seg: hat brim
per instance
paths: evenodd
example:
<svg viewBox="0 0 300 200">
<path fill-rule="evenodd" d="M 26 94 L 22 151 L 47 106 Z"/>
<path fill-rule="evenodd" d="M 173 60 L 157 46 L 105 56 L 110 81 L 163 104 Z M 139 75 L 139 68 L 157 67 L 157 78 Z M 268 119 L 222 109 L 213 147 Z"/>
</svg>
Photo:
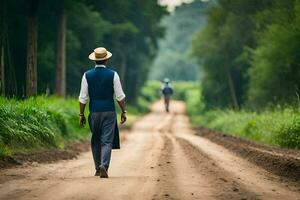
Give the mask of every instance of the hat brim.
<svg viewBox="0 0 300 200">
<path fill-rule="evenodd" d="M 95 53 L 93 52 L 89 55 L 89 59 L 95 61 L 107 60 L 111 58 L 112 57 L 112 53 L 108 51 L 107 50 L 107 55 L 105 57 L 101 58 L 97 58 L 95 57 Z"/>
</svg>

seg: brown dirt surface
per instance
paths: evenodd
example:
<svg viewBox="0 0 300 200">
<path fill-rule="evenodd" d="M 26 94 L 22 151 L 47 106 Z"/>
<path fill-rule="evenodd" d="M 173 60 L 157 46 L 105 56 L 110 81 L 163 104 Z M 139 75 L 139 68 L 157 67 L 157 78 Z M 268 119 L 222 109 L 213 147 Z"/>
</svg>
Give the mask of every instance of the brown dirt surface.
<svg viewBox="0 0 300 200">
<path fill-rule="evenodd" d="M 14 167 L 21 165 L 33 163 L 49 163 L 61 160 L 73 159 L 77 158 L 77 157 L 80 153 L 88 151 L 90 148 L 90 143 L 87 139 L 82 141 L 70 142 L 65 145 L 67 146 L 63 149 L 59 149 L 43 150 L 35 152 L 29 153 L 17 153 L 11 156 L 7 157 L 0 157 L 0 170 L 2 169 Z"/>
<path fill-rule="evenodd" d="M 196 130 L 197 134 L 202 137 L 208 138 L 208 139 L 229 149 L 233 152 L 273 173 L 277 174 L 277 175 L 291 179 L 297 182 L 300 182 L 300 151 L 298 150 L 285 149 L 273 147 L 268 146 L 256 143 L 243 138 L 236 137 L 218 132 L 202 127 Z"/>
<path fill-rule="evenodd" d="M 152 112 L 141 118 L 135 123 L 130 131 L 125 134 L 120 134 L 127 139 L 122 143 L 120 150 L 113 151 L 111 165 L 109 171 L 110 178 L 102 179 L 94 176 L 94 169 L 91 152 L 85 152 L 80 154 L 77 159 L 63 160 L 53 163 L 37 163 L 0 170 L 0 199 L 85 199 L 106 199 L 110 200 L 119 199 L 142 200 L 181 199 L 201 199 L 205 200 L 216 199 L 231 199 L 235 200 L 248 199 L 271 199 L 280 200 L 284 199 L 295 200 L 300 199 L 300 187 L 288 178 L 284 180 L 279 176 L 246 159 L 221 145 L 205 137 L 197 135 L 195 130 L 191 129 L 188 118 L 185 114 L 184 102 L 171 101 L 171 113 L 165 113 L 163 107 L 163 102 L 159 101 L 153 105 Z"/>
</svg>

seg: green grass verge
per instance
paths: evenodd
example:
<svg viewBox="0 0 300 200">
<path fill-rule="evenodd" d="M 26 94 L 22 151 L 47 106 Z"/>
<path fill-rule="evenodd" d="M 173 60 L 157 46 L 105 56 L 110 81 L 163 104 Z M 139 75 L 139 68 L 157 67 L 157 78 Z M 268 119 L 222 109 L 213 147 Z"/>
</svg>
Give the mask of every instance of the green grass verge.
<svg viewBox="0 0 300 200">
<path fill-rule="evenodd" d="M 187 112 L 190 117 L 193 126 L 196 127 L 202 126 L 217 130 L 227 134 L 245 138 L 256 141 L 260 143 L 276 146 L 296 149 L 300 149 L 300 106 L 292 106 L 283 108 L 279 106 L 275 108 L 262 110 L 259 112 L 248 110 L 243 110 L 237 111 L 230 109 L 219 110 L 221 109 L 206 110 L 205 105 L 202 99 L 200 87 L 197 83 L 189 83 L 185 82 L 183 83 L 176 83 L 175 92 L 180 94 L 177 99 L 183 99 L 186 103 Z"/>
<path fill-rule="evenodd" d="M 40 96 L 24 100 L 8 99 L 0 96 L 0 156 L 8 156 L 18 152 L 29 152 L 38 151 L 44 149 L 59 148 L 63 148 L 66 141 L 78 140 L 87 138 L 90 134 L 88 125 L 83 128 L 79 126 L 78 121 L 79 105 L 78 100 L 73 98 L 63 99 L 55 97 L 47 97 Z M 124 128 L 130 128 L 137 118 L 149 111 L 149 105 L 158 98 L 158 93 L 160 85 L 158 82 L 153 82 L 149 81 L 142 89 L 141 94 L 135 105 L 127 105 L 128 114 L 127 116 L 128 120 Z M 88 112 L 86 108 L 86 117 Z"/>
<path fill-rule="evenodd" d="M 54 97 L 44 98 L 46 97 L 39 97 L 27 99 L 23 101 L 12 99 L 8 99 L 0 97 L 0 156 L 6 156 L 16 152 L 30 152 L 37 149 L 50 148 L 63 148 L 65 140 L 76 140 L 84 138 L 89 134 L 88 128 L 80 128 L 78 124 L 78 101 L 75 99 L 70 99 L 64 100 Z"/>
<path fill-rule="evenodd" d="M 241 111 L 225 110 L 215 110 L 209 111 L 199 115 L 193 115 L 191 116 L 193 124 L 199 126 L 204 126 L 229 134 L 242 137 L 256 141 L 260 142 L 260 143 L 283 147 L 300 149 L 300 121 L 299 112 L 292 108 L 285 108 L 287 109 L 272 111 L 264 111 L 260 113 L 242 110 Z"/>
</svg>

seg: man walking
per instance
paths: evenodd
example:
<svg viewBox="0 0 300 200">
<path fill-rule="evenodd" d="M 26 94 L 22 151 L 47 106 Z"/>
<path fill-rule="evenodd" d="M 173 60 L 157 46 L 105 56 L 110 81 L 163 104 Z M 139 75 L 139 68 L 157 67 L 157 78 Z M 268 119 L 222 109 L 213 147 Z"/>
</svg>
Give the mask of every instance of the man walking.
<svg viewBox="0 0 300 200">
<path fill-rule="evenodd" d="M 92 134 L 91 143 L 91 147 L 96 171 L 95 176 L 100 176 L 100 178 L 108 178 L 108 170 L 110 162 L 111 154 L 112 149 L 120 149 L 119 134 L 116 115 L 113 96 L 115 93 L 115 97 L 122 111 L 121 118 L 121 124 L 125 123 L 126 119 L 125 100 L 125 95 L 122 89 L 118 73 L 106 67 L 107 62 L 112 57 L 112 53 L 101 47 L 95 49 L 89 56 L 89 60 L 95 61 L 96 64 L 94 68 L 87 71 L 83 74 L 79 98 L 80 106 L 80 125 L 82 126 L 87 122 L 84 113 L 85 107 L 89 99 L 89 109 L 90 113 L 88 117 L 88 121 Z"/>
<path fill-rule="evenodd" d="M 170 99 L 173 94 L 173 89 L 170 83 L 170 80 L 167 78 L 165 78 L 164 81 L 164 83 L 162 87 L 161 88 L 161 94 L 162 94 L 164 98 L 165 108 L 166 112 L 169 112 L 169 109 Z"/>
</svg>

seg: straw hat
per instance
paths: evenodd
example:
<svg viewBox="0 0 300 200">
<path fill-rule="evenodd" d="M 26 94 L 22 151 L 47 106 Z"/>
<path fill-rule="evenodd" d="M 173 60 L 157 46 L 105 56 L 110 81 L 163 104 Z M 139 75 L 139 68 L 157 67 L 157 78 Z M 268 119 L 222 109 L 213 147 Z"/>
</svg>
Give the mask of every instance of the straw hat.
<svg viewBox="0 0 300 200">
<path fill-rule="evenodd" d="M 97 61 L 106 60 L 112 57 L 112 53 L 108 51 L 103 47 L 99 47 L 95 49 L 94 50 L 89 56 L 89 59 L 95 61 Z"/>
</svg>

